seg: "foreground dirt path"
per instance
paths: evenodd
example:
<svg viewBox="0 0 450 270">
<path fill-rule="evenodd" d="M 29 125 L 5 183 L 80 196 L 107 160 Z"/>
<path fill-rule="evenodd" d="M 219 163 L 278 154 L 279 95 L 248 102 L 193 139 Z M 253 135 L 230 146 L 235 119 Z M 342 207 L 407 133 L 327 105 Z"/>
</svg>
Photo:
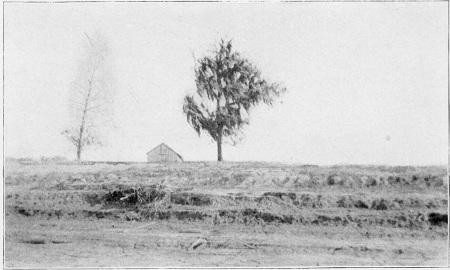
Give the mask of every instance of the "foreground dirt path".
<svg viewBox="0 0 450 270">
<path fill-rule="evenodd" d="M 206 226 L 199 223 L 165 222 L 130 222 L 106 220 L 92 220 L 46 219 L 39 217 L 25 217 L 8 215 L 6 227 L 6 267 L 11 268 L 40 267 L 129 267 L 184 266 L 237 266 L 241 267 L 274 266 L 360 265 L 375 266 L 447 266 L 447 241 L 445 232 L 428 231 L 422 232 L 399 228 L 389 229 L 374 228 L 301 226 L 289 225 L 249 227 L 235 225 L 221 226 Z M 193 250 L 191 244 L 200 239 L 205 239 L 205 243 Z"/>
</svg>

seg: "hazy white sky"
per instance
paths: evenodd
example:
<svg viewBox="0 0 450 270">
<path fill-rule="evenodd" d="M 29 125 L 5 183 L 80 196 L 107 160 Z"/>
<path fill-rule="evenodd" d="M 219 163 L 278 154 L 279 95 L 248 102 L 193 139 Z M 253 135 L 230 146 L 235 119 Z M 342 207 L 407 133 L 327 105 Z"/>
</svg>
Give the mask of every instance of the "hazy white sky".
<svg viewBox="0 0 450 270">
<path fill-rule="evenodd" d="M 244 129 L 245 139 L 236 147 L 224 145 L 224 159 L 236 161 L 272 161 L 323 164 L 349 163 L 366 164 L 446 164 L 448 147 L 448 52 L 447 35 L 448 3 L 374 3 L 367 3 L 129 3 L 78 3 L 42 4 L 4 3 L 5 60 L 4 64 L 5 132 L 5 156 L 32 157 L 60 155 L 75 159 L 75 148 L 60 134 L 67 119 L 66 96 L 76 72 L 85 33 L 100 31 L 110 40 L 115 81 L 118 93 L 115 105 L 117 128 L 108 134 L 108 146 L 101 148 L 90 148 L 83 154 L 86 160 L 146 161 L 145 153 L 163 141 L 188 160 L 216 160 L 216 145 L 206 134 L 199 137 L 188 124 L 182 112 L 182 99 L 186 92 L 195 89 L 192 52 L 199 58 L 222 37 L 233 39 L 235 48 L 257 65 L 269 80 L 283 82 L 289 91 L 272 109 L 261 107 L 252 111 L 250 126 Z"/>
</svg>

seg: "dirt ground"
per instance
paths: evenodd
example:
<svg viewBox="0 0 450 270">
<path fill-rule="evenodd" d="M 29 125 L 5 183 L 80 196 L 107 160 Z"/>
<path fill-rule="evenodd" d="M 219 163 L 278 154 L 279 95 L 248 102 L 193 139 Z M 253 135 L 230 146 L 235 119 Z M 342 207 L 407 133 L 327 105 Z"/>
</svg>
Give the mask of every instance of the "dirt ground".
<svg viewBox="0 0 450 270">
<path fill-rule="evenodd" d="M 354 266 L 447 266 L 448 246 L 448 184 L 445 167 L 411 167 L 359 166 L 322 167 L 264 163 L 232 163 L 134 164 L 106 163 L 72 164 L 13 163 L 5 165 L 5 268 L 94 267 L 214 267 Z"/>
</svg>

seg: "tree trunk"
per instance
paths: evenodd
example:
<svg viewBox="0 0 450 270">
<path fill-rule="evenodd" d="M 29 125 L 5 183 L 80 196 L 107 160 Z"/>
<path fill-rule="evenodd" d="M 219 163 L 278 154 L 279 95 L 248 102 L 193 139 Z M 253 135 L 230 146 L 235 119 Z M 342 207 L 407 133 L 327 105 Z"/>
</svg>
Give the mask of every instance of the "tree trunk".
<svg viewBox="0 0 450 270">
<path fill-rule="evenodd" d="M 81 159 L 81 152 L 82 148 L 81 150 L 81 145 L 78 145 L 77 148 L 77 161 L 80 161 Z"/>
<path fill-rule="evenodd" d="M 222 132 L 220 131 L 218 135 L 217 143 L 218 159 L 219 162 L 223 161 L 222 154 Z"/>
<path fill-rule="evenodd" d="M 81 159 L 81 154 L 83 145 L 82 144 L 84 128 L 84 126 L 85 112 L 84 112 L 81 126 L 80 127 L 78 142 L 76 148 L 77 146 L 77 161 L 80 161 Z"/>
<path fill-rule="evenodd" d="M 217 99 L 216 115 L 217 115 L 216 121 L 218 121 L 217 132 L 217 142 L 218 160 L 219 162 L 223 161 L 222 156 L 222 131 L 223 127 L 221 123 L 222 119 L 218 116 L 220 116 L 220 100 L 221 96 L 220 95 Z"/>
<path fill-rule="evenodd" d="M 82 116 L 82 119 L 79 132 L 79 135 L 77 147 L 77 161 L 80 161 L 81 157 L 81 154 L 83 146 L 83 137 L 85 129 L 85 122 L 88 109 L 88 106 L 90 99 L 92 88 L 92 82 L 95 71 L 95 68 L 89 80 L 88 78 L 89 86 L 88 93 L 85 102 L 85 104 Z"/>
</svg>

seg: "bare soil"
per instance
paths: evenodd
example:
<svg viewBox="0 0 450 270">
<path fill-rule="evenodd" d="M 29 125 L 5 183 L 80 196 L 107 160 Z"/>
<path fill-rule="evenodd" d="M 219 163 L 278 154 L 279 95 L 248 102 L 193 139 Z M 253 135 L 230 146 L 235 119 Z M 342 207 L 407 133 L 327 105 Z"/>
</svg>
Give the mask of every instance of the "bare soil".
<svg viewBox="0 0 450 270">
<path fill-rule="evenodd" d="M 5 268 L 87 267 L 230 266 L 243 267 L 280 266 L 448 266 L 448 180 L 445 167 L 332 166 L 325 167 L 262 163 L 191 163 L 169 164 L 119 163 L 26 163 L 8 162 L 5 166 Z"/>
</svg>

